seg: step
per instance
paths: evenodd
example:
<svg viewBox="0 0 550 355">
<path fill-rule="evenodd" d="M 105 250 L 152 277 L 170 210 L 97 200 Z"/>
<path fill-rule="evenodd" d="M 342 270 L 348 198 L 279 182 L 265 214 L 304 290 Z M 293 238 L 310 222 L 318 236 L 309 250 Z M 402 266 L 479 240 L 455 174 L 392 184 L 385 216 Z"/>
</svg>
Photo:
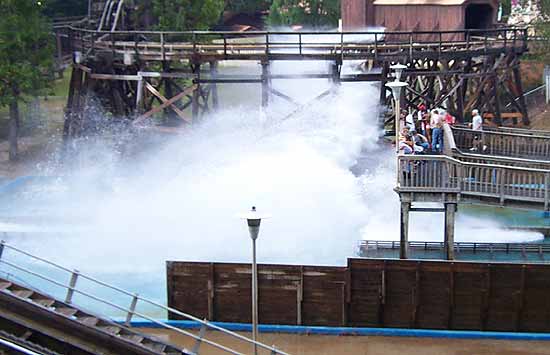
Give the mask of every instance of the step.
<svg viewBox="0 0 550 355">
<path fill-rule="evenodd" d="M 26 299 L 33 295 L 34 293 L 33 291 L 27 290 L 15 290 L 11 291 L 12 294 L 20 298 L 22 298 Z"/>
<path fill-rule="evenodd" d="M 82 323 L 88 326 L 96 326 L 99 321 L 99 319 L 95 317 L 91 316 L 85 316 L 81 317 L 77 317 L 77 320 Z"/>
<path fill-rule="evenodd" d="M 139 343 L 141 343 L 144 339 L 144 337 L 139 335 L 133 334 L 122 334 L 121 337 L 122 338 L 126 339 L 132 342 Z"/>
<path fill-rule="evenodd" d="M 146 347 L 156 352 L 162 353 L 167 347 L 167 345 L 165 344 L 159 343 L 149 339 L 145 339 L 141 344 Z"/>
<path fill-rule="evenodd" d="M 56 312 L 66 316 L 71 317 L 75 315 L 78 311 L 78 310 L 73 308 L 67 307 L 59 307 L 55 309 Z"/>
<path fill-rule="evenodd" d="M 51 299 L 32 299 L 33 302 L 47 308 L 51 307 L 55 302 L 55 300 Z"/>
<path fill-rule="evenodd" d="M 114 335 L 118 335 L 121 331 L 121 328 L 116 326 L 95 326 L 99 329 Z"/>
</svg>

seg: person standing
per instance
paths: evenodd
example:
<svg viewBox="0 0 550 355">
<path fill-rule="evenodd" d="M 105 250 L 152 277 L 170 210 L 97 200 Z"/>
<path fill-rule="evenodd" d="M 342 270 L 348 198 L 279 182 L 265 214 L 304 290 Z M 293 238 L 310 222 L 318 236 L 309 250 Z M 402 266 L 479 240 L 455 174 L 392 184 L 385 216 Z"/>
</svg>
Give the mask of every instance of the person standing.
<svg viewBox="0 0 550 355">
<path fill-rule="evenodd" d="M 430 123 L 432 134 L 432 150 L 437 153 L 441 153 L 443 150 L 443 131 L 442 129 L 443 125 L 443 121 L 437 109 L 431 111 Z"/>
<path fill-rule="evenodd" d="M 472 112 L 472 122 L 470 126 L 474 132 L 472 147 L 469 151 L 480 151 L 480 146 L 484 152 L 487 148 L 487 146 L 483 144 L 483 119 L 476 108 Z"/>
</svg>

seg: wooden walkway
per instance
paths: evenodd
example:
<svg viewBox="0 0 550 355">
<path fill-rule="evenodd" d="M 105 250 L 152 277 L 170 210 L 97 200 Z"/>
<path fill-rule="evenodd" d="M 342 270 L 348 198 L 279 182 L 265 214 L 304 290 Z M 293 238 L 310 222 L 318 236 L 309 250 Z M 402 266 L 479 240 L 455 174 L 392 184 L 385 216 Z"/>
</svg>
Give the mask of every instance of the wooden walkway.
<svg viewBox="0 0 550 355">
<path fill-rule="evenodd" d="M 432 32 L 270 32 L 257 31 L 243 33 L 237 32 L 195 31 L 181 32 L 125 31 L 98 31 L 75 27 L 69 27 L 69 34 L 72 51 L 79 51 L 89 58 L 100 52 L 110 51 L 116 57 L 131 56 L 140 61 L 166 61 L 186 59 L 204 62 L 215 60 L 306 60 L 358 59 L 391 60 L 411 62 L 416 59 L 437 58 L 446 57 L 458 59 L 483 55 L 513 52 L 524 53 L 527 47 L 527 29 L 510 28 L 487 30 L 480 36 L 477 31 L 464 30 Z"/>
<path fill-rule="evenodd" d="M 543 132 L 528 132 L 524 130 L 490 130 L 479 132 L 464 128 L 451 128 L 445 126 L 445 155 L 399 155 L 398 160 L 398 175 L 396 191 L 400 196 L 401 204 L 401 231 L 400 256 L 406 259 L 408 252 L 408 224 L 409 212 L 445 212 L 445 235 L 446 255 L 449 260 L 455 258 L 453 249 L 455 214 L 458 204 L 463 203 L 546 211 L 550 211 L 550 135 Z M 444 208 L 417 208 L 412 205 L 424 202 L 435 202 L 443 204 Z M 474 137 L 478 137 L 481 143 L 474 144 Z M 478 148 L 474 153 L 470 150 L 475 144 Z"/>
</svg>

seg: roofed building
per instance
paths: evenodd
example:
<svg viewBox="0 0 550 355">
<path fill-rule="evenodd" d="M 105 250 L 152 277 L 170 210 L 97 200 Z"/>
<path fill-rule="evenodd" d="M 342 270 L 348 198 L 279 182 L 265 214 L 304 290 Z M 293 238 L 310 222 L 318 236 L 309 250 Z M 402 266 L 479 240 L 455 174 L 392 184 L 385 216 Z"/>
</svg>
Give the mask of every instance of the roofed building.
<svg viewBox="0 0 550 355">
<path fill-rule="evenodd" d="M 481 29 L 490 28 L 495 22 L 498 6 L 498 0 L 341 0 L 343 26 L 344 30 L 359 30 L 367 27 L 380 26 L 385 27 L 387 31 L 437 31 L 448 30 Z"/>
</svg>

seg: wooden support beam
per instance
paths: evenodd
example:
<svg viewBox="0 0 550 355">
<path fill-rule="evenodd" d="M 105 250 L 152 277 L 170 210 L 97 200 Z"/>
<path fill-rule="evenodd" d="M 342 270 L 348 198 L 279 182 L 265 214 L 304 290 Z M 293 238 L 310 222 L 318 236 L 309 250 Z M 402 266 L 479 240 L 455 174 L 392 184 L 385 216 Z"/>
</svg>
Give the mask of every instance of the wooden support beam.
<svg viewBox="0 0 550 355">
<path fill-rule="evenodd" d="M 197 85 L 193 85 L 162 104 L 154 108 L 135 119 L 133 123 L 135 125 L 140 123 L 152 115 L 161 111 L 165 108 L 171 105 L 190 93 L 195 91 L 197 89 Z M 184 120 L 190 124 L 190 120 L 187 118 Z"/>
<path fill-rule="evenodd" d="M 289 96 L 271 87 L 270 89 L 269 87 L 269 91 L 274 95 L 284 99 L 285 100 L 297 106 L 299 106 L 299 103 L 297 102 Z"/>
<path fill-rule="evenodd" d="M 528 114 L 528 110 L 526 105 L 522 84 L 521 75 L 519 70 L 519 66 L 515 66 L 513 69 L 513 73 L 517 91 L 520 95 L 519 98 L 519 102 L 522 109 L 522 115 L 523 113 L 522 121 L 525 126 L 529 126 L 530 122 Z"/>
<path fill-rule="evenodd" d="M 270 87 L 271 85 L 269 77 L 270 73 L 270 66 L 269 61 L 265 61 L 261 63 L 262 69 L 262 97 L 261 106 L 263 107 L 267 107 L 269 103 L 269 97 Z"/>
<path fill-rule="evenodd" d="M 455 214 L 457 207 L 457 203 L 445 203 L 445 236 L 444 240 L 445 242 L 446 260 L 454 260 L 454 236 L 455 218 Z"/>
<path fill-rule="evenodd" d="M 408 259 L 408 241 L 409 219 L 409 211 L 411 206 L 411 202 L 401 202 L 400 225 L 400 259 Z"/>
<path fill-rule="evenodd" d="M 165 104 L 169 102 L 169 101 L 171 101 L 166 98 L 157 90 L 152 85 L 147 82 L 144 83 L 144 84 L 148 91 L 161 100 L 162 103 Z M 189 120 L 181 110 L 176 106 L 174 104 L 177 100 L 175 101 L 170 103 L 164 108 L 169 107 L 183 120 L 187 122 L 189 122 Z"/>
<path fill-rule="evenodd" d="M 200 96 L 200 90 L 202 89 L 199 81 L 194 81 L 197 86 L 196 90 L 193 91 L 192 100 L 192 121 L 195 122 L 199 119 L 200 111 L 200 102 L 199 104 Z M 200 80 L 200 74 L 201 66 L 200 64 L 196 64 L 191 66 L 194 73 L 197 73 L 198 77 L 197 76 L 198 80 Z"/>
<path fill-rule="evenodd" d="M 219 100 L 217 83 L 212 83 L 211 87 L 212 103 L 213 110 L 218 110 L 219 108 Z M 209 63 L 210 67 L 210 75 L 212 79 L 216 79 L 218 75 L 218 62 L 216 61 L 212 61 Z"/>
</svg>

